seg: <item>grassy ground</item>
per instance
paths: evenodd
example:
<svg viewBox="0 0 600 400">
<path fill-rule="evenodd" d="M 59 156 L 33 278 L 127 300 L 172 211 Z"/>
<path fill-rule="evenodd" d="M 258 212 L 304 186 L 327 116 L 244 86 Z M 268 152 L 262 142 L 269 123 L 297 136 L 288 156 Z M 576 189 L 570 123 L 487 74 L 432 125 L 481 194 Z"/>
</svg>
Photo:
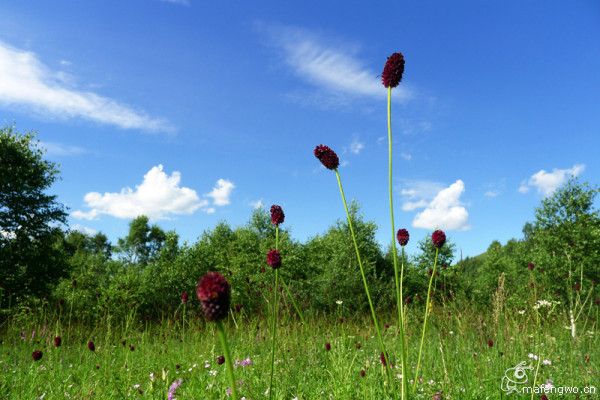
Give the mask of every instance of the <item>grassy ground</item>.
<svg viewBox="0 0 600 400">
<path fill-rule="evenodd" d="M 117 322 L 108 318 L 93 328 L 71 326 L 70 332 L 65 321 L 30 323 L 25 320 L 6 323 L 0 336 L 0 399 L 122 399 L 129 398 L 166 399 L 170 384 L 180 377 L 183 381 L 177 392 L 177 399 L 226 399 L 227 378 L 224 365 L 218 365 L 216 359 L 221 353 L 214 327 L 194 320 L 181 330 L 181 320 L 153 324 Z M 599 348 L 596 322 L 581 322 L 576 340 L 571 339 L 566 317 L 555 313 L 538 327 L 532 312 L 507 311 L 498 315 L 495 323 L 492 311 L 484 313 L 438 306 L 431 317 L 425 342 L 422 372 L 414 398 L 431 399 L 440 391 L 445 399 L 484 399 L 521 398 L 517 395 L 505 396 L 500 387 L 505 371 L 524 360 L 535 368 L 527 374 L 531 383 L 538 368 L 536 383 L 546 383 L 550 378 L 554 386 L 596 386 L 600 393 Z M 278 330 L 275 399 L 377 399 L 392 398 L 389 382 L 384 385 L 385 376 L 371 323 L 368 318 L 309 317 L 305 327 L 284 314 Z M 265 399 L 269 381 L 270 343 L 267 321 L 244 317 L 243 313 L 227 324 L 234 360 L 250 359 L 252 364 L 235 368 L 236 379 L 240 381 L 240 394 L 249 399 Z M 419 341 L 421 310 L 416 306 L 408 315 L 407 329 L 410 346 L 410 365 L 414 372 Z M 385 317 L 381 321 L 390 325 L 385 331 L 385 339 L 393 364 L 397 360 L 396 321 Z M 400 369 L 394 366 L 393 392 L 398 394 Z M 43 352 L 42 360 L 32 361 L 32 352 L 37 349 Z M 62 336 L 62 347 L 52 346 L 55 334 Z M 87 349 L 87 340 L 93 340 L 96 347 L 95 353 Z M 600 396 L 581 394 L 579 398 L 596 398 Z M 529 357 L 530 353 L 540 356 L 539 362 Z M 549 399 L 561 397 L 555 394 L 547 394 Z M 327 342 L 331 343 L 331 351 L 324 349 Z M 544 365 L 541 360 L 549 360 L 552 365 Z"/>
</svg>

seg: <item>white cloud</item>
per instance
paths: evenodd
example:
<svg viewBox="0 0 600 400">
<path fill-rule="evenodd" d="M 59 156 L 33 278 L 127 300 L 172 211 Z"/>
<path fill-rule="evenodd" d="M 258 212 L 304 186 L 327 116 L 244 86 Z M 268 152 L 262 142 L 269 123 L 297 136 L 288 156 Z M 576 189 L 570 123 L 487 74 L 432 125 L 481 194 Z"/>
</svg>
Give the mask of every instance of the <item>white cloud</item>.
<svg viewBox="0 0 600 400">
<path fill-rule="evenodd" d="M 469 229 L 468 220 L 468 213 L 466 209 L 460 201 L 460 197 L 465 189 L 464 184 L 462 180 L 457 180 L 456 182 L 438 192 L 431 202 L 426 206 L 424 210 L 418 213 L 413 220 L 412 227 L 428 229 L 463 230 Z"/>
<path fill-rule="evenodd" d="M 497 197 L 499 194 L 499 192 L 495 190 L 489 190 L 484 193 L 484 196 L 491 198 Z"/>
<path fill-rule="evenodd" d="M 410 153 L 406 152 L 401 152 L 400 155 L 404 160 L 409 161 L 412 159 L 412 155 Z"/>
<path fill-rule="evenodd" d="M 126 219 L 133 218 L 143 214 L 155 220 L 167 218 L 172 215 L 191 214 L 201 208 L 207 211 L 208 200 L 199 198 L 196 192 L 189 188 L 180 186 L 181 174 L 175 170 L 170 176 L 165 173 L 162 165 L 152 167 L 144 176 L 143 182 L 134 189 L 127 187 L 116 193 L 107 193 L 89 192 L 84 196 L 84 200 L 89 210 L 85 211 L 78 210 L 72 213 L 73 217 L 79 219 L 94 219 L 103 214 Z"/>
<path fill-rule="evenodd" d="M 415 201 L 407 201 L 402 204 L 402 210 L 405 211 L 410 212 L 408 211 L 413 211 L 420 208 L 424 208 L 430 203 L 426 200 L 422 199 L 421 200 Z"/>
<path fill-rule="evenodd" d="M 45 148 L 48 155 L 53 156 L 71 156 L 84 154 L 89 152 L 86 149 L 81 147 L 51 142 L 44 142 L 40 141 L 41 147 Z"/>
<path fill-rule="evenodd" d="M 355 154 L 359 154 L 364 148 L 365 147 L 363 143 L 362 143 L 356 139 L 354 139 L 350 145 L 350 149 L 351 153 Z"/>
<path fill-rule="evenodd" d="M 90 91 L 79 90 L 70 86 L 68 75 L 60 71 L 56 72 L 50 70 L 40 61 L 35 53 L 15 48 L 0 41 L 0 104 L 5 106 L 20 107 L 46 116 L 62 118 L 82 118 L 104 124 L 109 124 L 125 129 L 138 129 L 150 131 L 172 131 L 173 129 L 165 120 L 152 117 L 129 106 L 107 97 L 102 96 Z"/>
<path fill-rule="evenodd" d="M 348 48 L 338 43 L 326 44 L 324 40 L 305 30 L 296 28 L 279 26 L 267 28 L 273 43 L 283 51 L 285 63 L 292 68 L 297 75 L 312 84 L 327 91 L 360 97 L 385 98 L 387 92 L 378 76 L 380 71 L 376 72 L 366 67 L 356 56 L 356 50 Z M 400 100 L 407 100 L 412 96 L 405 86 L 401 85 L 393 91 L 394 96 Z M 383 67 L 383 63 L 378 68 Z"/>
<path fill-rule="evenodd" d="M 527 193 L 530 188 L 536 188 L 538 192 L 544 196 L 548 196 L 550 195 L 570 178 L 579 176 L 585 169 L 585 165 L 581 164 L 575 164 L 572 168 L 562 169 L 553 168 L 552 172 L 548 172 L 542 169 L 531 176 L 527 182 L 522 182 L 518 190 L 521 193 Z"/>
<path fill-rule="evenodd" d="M 76 225 L 71 226 L 71 229 L 75 231 L 78 231 L 87 235 L 92 236 L 96 235 L 98 232 L 98 231 L 92 228 L 84 226 L 79 224 L 74 224 Z"/>
<path fill-rule="evenodd" d="M 231 181 L 224 179 L 219 179 L 216 185 L 211 192 L 205 196 L 213 198 L 213 204 L 217 206 L 222 206 L 230 204 L 230 196 L 235 186 Z"/>
<path fill-rule="evenodd" d="M 435 196 L 440 191 L 445 187 L 439 183 L 425 180 L 402 180 L 400 193 L 404 200 L 401 208 L 404 211 L 410 212 L 420 208 L 425 208 Z"/>
<path fill-rule="evenodd" d="M 264 204 L 262 199 L 258 199 L 258 200 L 250 202 L 250 206 L 254 209 L 260 209 L 264 207 Z"/>
<path fill-rule="evenodd" d="M 530 189 L 526 181 L 522 181 L 519 186 L 518 191 L 523 194 L 524 194 L 528 193 Z"/>
</svg>

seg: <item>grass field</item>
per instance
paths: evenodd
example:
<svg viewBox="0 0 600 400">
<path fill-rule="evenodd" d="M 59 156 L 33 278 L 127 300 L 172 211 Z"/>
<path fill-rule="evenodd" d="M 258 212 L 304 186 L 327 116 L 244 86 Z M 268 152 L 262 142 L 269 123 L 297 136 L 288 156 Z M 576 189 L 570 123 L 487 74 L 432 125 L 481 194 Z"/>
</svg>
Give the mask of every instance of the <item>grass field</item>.
<svg viewBox="0 0 600 400">
<path fill-rule="evenodd" d="M 118 322 L 108 318 L 93 328 L 69 327 L 66 320 L 33 323 L 27 320 L 9 322 L 3 328 L 0 358 L 0 399 L 119 399 L 132 398 L 165 399 L 173 381 L 183 379 L 175 397 L 179 399 L 220 399 L 228 397 L 225 364 L 219 365 L 216 358 L 222 354 L 213 324 L 204 324 L 190 312 L 184 330 L 181 319 L 166 320 L 162 323 Z M 474 399 L 531 398 L 531 395 L 505 395 L 500 387 L 505 371 L 524 361 L 534 369 L 528 370 L 529 386 L 534 378 L 537 385 L 551 382 L 554 387 L 575 387 L 580 389 L 579 399 L 598 398 L 596 394 L 583 394 L 584 386 L 598 386 L 600 354 L 596 324 L 590 321 L 580 323 L 578 337 L 573 340 L 564 315 L 554 314 L 537 324 L 533 311 L 506 310 L 498 313 L 496 322 L 492 312 L 476 312 L 457 309 L 452 306 L 437 305 L 432 314 L 424 348 L 424 359 L 414 398 L 431 399 Z M 382 399 L 398 397 L 400 369 L 394 365 L 394 381 L 388 385 L 370 319 L 316 316 L 308 317 L 305 326 L 284 312 L 278 327 L 274 399 Z M 235 370 L 240 395 L 248 399 L 268 399 L 270 359 L 270 336 L 267 320 L 247 318 L 243 312 L 229 318 L 227 327 L 233 359 L 238 361 Z M 416 305 L 408 311 L 407 330 L 412 371 L 418 348 L 421 309 Z M 393 365 L 399 354 L 395 319 L 382 315 L 382 324 L 386 323 L 384 337 Z M 42 350 L 43 356 L 38 362 L 32 359 L 33 350 Z M 56 334 L 61 335 L 62 345 L 55 348 L 53 341 Z M 87 344 L 90 339 L 95 343 L 95 351 L 89 351 Z M 547 394 L 550 400 L 559 394 Z"/>
</svg>

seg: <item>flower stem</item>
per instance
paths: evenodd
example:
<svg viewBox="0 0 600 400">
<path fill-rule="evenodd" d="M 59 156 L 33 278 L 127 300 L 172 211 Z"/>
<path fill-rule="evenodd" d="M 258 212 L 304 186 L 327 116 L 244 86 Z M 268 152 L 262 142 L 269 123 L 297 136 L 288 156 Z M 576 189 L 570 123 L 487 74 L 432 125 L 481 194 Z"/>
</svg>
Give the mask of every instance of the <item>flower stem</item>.
<svg viewBox="0 0 600 400">
<path fill-rule="evenodd" d="M 225 332 L 222 322 L 218 320 L 217 325 L 218 334 L 220 341 L 225 357 L 227 370 L 232 392 L 232 399 L 237 400 L 238 399 L 234 374 L 233 367 L 233 361 L 231 357 L 230 351 Z"/>
<path fill-rule="evenodd" d="M 427 297 L 425 309 L 424 319 L 421 337 L 419 350 L 417 363 L 413 385 L 413 393 L 416 392 L 416 388 L 417 384 L 421 358 L 428 317 L 430 310 L 430 299 L 432 284 L 435 275 L 438 257 L 439 252 L 439 248 L 436 247 L 436 250 L 434 264 L 428 287 Z"/>
<path fill-rule="evenodd" d="M 336 168 L 335 172 L 339 188 L 347 218 L 359 266 L 364 287 L 370 308 L 373 321 L 376 331 L 381 351 L 383 353 L 386 363 L 386 369 L 391 386 L 392 383 L 390 369 L 390 365 L 387 352 L 386 352 L 384 344 L 378 322 L 375 312 L 368 285 L 355 234 L 347 203 L 339 172 Z"/>
<path fill-rule="evenodd" d="M 285 289 L 286 293 L 291 301 L 295 310 L 299 317 L 303 325 L 305 325 L 305 321 L 301 312 L 292 294 L 289 289 L 288 285 L 286 285 L 284 281 L 283 276 L 279 278 L 281 279 L 280 280 L 283 288 Z"/>
<path fill-rule="evenodd" d="M 275 280 L 273 297 L 272 328 L 272 341 L 271 364 L 270 376 L 269 397 L 270 399 L 273 398 L 273 389 L 274 367 L 274 361 L 276 342 L 276 332 L 278 312 L 278 301 L 277 297 L 278 289 L 278 269 L 275 269 Z M 276 224 L 276 234 L 275 245 L 276 251 L 278 248 L 279 228 Z"/>
<path fill-rule="evenodd" d="M 387 97 L 387 117 L 388 139 L 388 175 L 389 197 L 389 204 L 391 224 L 391 240 L 392 252 L 395 280 L 399 329 L 401 346 L 400 344 L 402 373 L 403 378 L 402 381 L 401 400 L 405 398 L 407 389 L 405 374 L 407 370 L 406 363 L 405 335 L 404 332 L 404 313 L 402 304 L 403 292 L 403 281 L 404 265 L 402 261 L 402 271 L 399 279 L 396 242 L 396 237 L 393 202 L 392 167 L 392 136 L 391 113 L 391 94 L 392 88 L 388 86 Z M 404 249 L 402 246 L 403 258 L 404 260 Z"/>
</svg>

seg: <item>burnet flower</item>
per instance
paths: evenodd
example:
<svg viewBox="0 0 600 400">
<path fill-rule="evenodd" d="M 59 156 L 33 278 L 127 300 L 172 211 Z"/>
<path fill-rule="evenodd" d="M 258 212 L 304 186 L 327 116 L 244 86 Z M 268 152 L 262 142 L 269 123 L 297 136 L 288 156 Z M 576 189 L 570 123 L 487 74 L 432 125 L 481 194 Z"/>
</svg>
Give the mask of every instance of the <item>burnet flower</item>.
<svg viewBox="0 0 600 400">
<path fill-rule="evenodd" d="M 336 170 L 339 165 L 339 159 L 336 153 L 332 149 L 327 146 L 321 144 L 317 146 L 314 150 L 314 154 L 317 159 L 328 169 L 332 170 Z"/>
<path fill-rule="evenodd" d="M 445 233 L 441 230 L 438 230 L 434 231 L 431 237 L 433 245 L 437 248 L 439 249 L 440 248 L 444 245 L 446 241 L 446 237 Z"/>
<path fill-rule="evenodd" d="M 202 310 L 207 320 L 212 321 L 219 321 L 223 319 L 227 316 L 229 310 L 231 297 L 231 289 L 227 280 L 219 272 L 209 272 L 200 279 L 197 285 L 196 290 L 197 297 L 201 304 Z"/>
<path fill-rule="evenodd" d="M 285 218 L 285 215 L 282 209 L 279 205 L 272 205 L 270 209 L 271 219 L 272 224 L 275 225 L 279 225 L 283 223 Z"/>
<path fill-rule="evenodd" d="M 281 266 L 282 262 L 281 255 L 279 251 L 275 249 L 271 249 L 267 254 L 267 264 L 273 268 L 273 269 L 277 269 Z"/>
<path fill-rule="evenodd" d="M 404 71 L 405 61 L 403 56 L 401 52 L 396 52 L 387 58 L 383 71 L 381 76 L 383 85 L 387 88 L 394 88 L 398 86 L 402 79 Z"/>
<path fill-rule="evenodd" d="M 402 246 L 406 246 L 409 240 L 409 232 L 405 229 L 399 229 L 397 232 L 397 237 L 398 243 Z"/>
</svg>

